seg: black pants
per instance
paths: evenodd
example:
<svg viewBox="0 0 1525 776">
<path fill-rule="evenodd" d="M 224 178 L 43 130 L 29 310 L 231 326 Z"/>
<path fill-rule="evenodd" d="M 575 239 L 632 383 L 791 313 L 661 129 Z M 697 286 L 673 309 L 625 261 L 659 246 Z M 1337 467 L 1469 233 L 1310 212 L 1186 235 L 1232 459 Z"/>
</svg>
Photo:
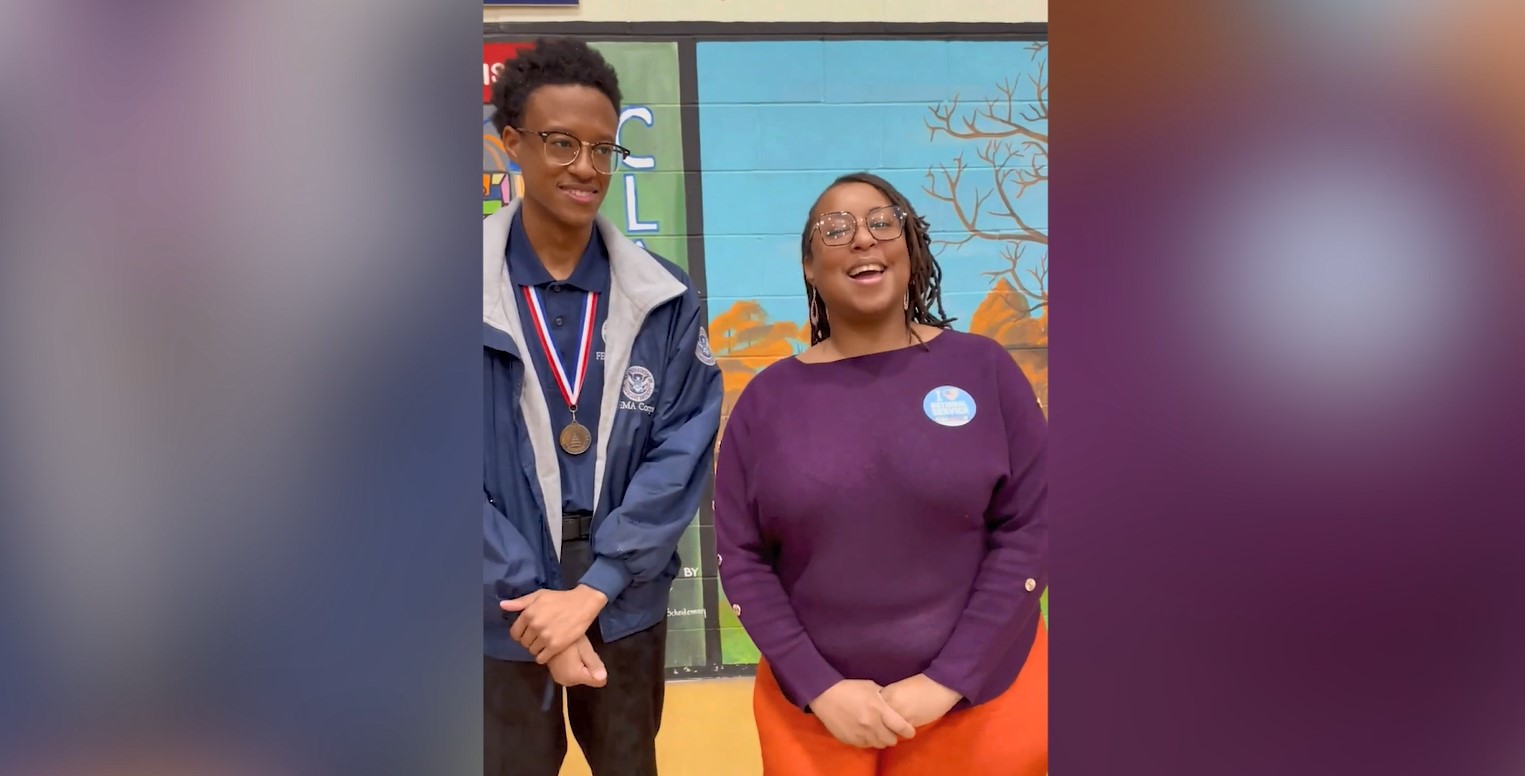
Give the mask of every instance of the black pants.
<svg viewBox="0 0 1525 776">
<path fill-rule="evenodd" d="M 588 632 L 589 640 L 607 668 L 608 678 L 605 688 L 579 686 L 564 689 L 552 682 L 548 668 L 532 662 L 502 661 L 485 657 L 484 686 L 484 776 L 558 776 L 567 751 L 566 727 L 568 723 L 595 776 L 657 776 L 655 739 L 660 725 L 665 687 L 666 621 L 644 631 L 605 644 L 596 621 Z M 591 551 L 586 540 L 565 543 L 561 563 L 564 579 L 578 580 L 591 563 Z M 549 708 L 544 707 L 548 683 L 556 688 Z M 563 696 L 567 715 L 563 717 Z"/>
</svg>

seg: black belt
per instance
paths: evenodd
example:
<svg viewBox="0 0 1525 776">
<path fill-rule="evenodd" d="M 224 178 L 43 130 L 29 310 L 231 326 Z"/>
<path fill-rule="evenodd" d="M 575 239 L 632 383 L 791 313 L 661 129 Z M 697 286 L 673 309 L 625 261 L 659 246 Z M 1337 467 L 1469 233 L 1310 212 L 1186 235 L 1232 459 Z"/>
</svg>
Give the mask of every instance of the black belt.
<svg viewBox="0 0 1525 776">
<path fill-rule="evenodd" d="M 570 541 L 583 540 L 588 539 L 591 533 L 592 514 L 588 512 L 568 513 L 562 516 L 562 534 L 561 539 L 563 543 Z"/>
</svg>

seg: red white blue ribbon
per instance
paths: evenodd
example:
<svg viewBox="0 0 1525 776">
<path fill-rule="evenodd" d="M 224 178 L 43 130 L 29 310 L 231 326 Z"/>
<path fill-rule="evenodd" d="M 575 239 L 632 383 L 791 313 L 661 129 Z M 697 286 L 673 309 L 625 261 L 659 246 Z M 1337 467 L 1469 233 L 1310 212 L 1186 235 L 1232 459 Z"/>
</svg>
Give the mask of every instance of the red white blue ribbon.
<svg viewBox="0 0 1525 776">
<path fill-rule="evenodd" d="M 559 388 L 569 407 L 575 410 L 584 382 L 588 366 L 598 299 L 598 292 L 589 292 L 586 298 L 578 338 L 578 355 L 574 373 L 575 379 L 570 378 L 554 346 L 538 292 L 533 287 L 525 286 L 524 292 L 531 316 L 536 325 L 537 335 L 551 365 Z"/>
</svg>

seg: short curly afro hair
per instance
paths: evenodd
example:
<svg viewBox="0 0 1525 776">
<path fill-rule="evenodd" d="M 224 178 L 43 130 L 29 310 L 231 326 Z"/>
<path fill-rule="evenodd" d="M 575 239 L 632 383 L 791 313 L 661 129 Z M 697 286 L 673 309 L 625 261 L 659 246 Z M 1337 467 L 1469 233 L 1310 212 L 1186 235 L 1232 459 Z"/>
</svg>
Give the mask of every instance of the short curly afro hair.
<svg viewBox="0 0 1525 776">
<path fill-rule="evenodd" d="M 583 41 L 565 38 L 539 38 L 531 48 L 519 51 L 515 57 L 506 61 L 492 92 L 493 122 L 499 135 L 509 126 L 516 126 L 521 122 L 526 102 L 531 93 L 539 87 L 551 85 L 581 85 L 597 89 L 608 97 L 618 113 L 621 105 L 621 95 L 616 72 L 602 56 Z"/>
</svg>

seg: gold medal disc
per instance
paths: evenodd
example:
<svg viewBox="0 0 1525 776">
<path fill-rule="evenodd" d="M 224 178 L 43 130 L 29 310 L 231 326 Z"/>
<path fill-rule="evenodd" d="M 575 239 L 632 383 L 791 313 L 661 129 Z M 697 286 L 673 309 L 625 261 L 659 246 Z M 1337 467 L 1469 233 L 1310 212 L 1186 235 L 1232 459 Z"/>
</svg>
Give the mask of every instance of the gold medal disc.
<svg viewBox="0 0 1525 776">
<path fill-rule="evenodd" d="M 562 449 L 570 455 L 580 455 L 587 451 L 591 445 L 592 437 L 591 432 L 584 426 L 574 420 L 562 429 L 559 435 L 559 442 Z"/>
</svg>

